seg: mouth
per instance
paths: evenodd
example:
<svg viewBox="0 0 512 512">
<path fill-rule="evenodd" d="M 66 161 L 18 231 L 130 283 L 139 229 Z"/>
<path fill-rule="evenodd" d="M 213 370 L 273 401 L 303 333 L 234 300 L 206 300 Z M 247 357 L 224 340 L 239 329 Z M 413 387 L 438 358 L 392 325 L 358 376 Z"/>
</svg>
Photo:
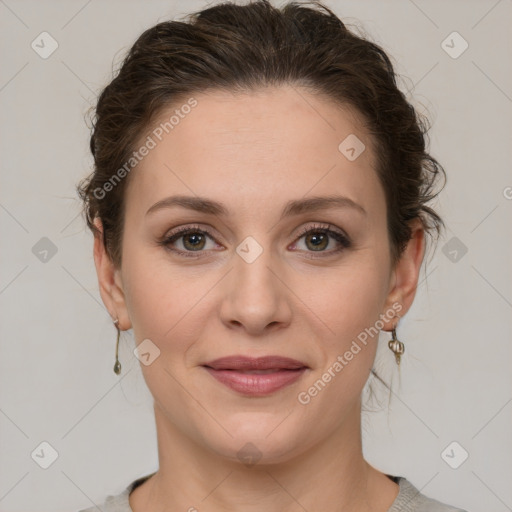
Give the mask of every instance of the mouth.
<svg viewBox="0 0 512 512">
<path fill-rule="evenodd" d="M 232 390 L 247 396 L 265 396 L 273 393 L 296 382 L 305 372 L 309 367 L 304 363 L 294 359 L 278 356 L 267 356 L 256 358 L 241 356 L 230 356 L 211 361 L 202 365 L 211 376 Z"/>
</svg>

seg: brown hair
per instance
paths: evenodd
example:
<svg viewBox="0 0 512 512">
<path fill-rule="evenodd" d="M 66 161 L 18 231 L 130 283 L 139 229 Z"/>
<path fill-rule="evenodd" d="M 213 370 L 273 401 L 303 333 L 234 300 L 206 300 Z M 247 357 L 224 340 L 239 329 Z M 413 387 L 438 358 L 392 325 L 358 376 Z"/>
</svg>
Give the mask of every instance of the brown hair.
<svg viewBox="0 0 512 512">
<path fill-rule="evenodd" d="M 190 15 L 186 21 L 168 21 L 160 23 L 142 33 L 125 58 L 116 76 L 100 95 L 95 109 L 90 146 L 94 159 L 94 172 L 78 184 L 78 192 L 83 202 L 88 226 L 95 232 L 94 219 L 99 217 L 103 224 L 103 239 L 107 252 L 116 265 L 121 265 L 121 243 L 123 228 L 124 193 L 128 176 L 111 187 L 113 174 L 130 160 L 130 155 L 156 115 L 185 97 L 211 89 L 221 89 L 245 92 L 261 87 L 288 84 L 297 85 L 326 96 L 338 104 L 354 107 L 361 115 L 372 138 L 378 175 L 385 191 L 390 248 L 393 261 L 397 261 L 411 236 L 410 221 L 419 217 L 427 234 L 439 233 L 443 223 L 439 215 L 426 204 L 440 192 L 434 190 L 439 175 L 445 176 L 443 168 L 426 150 L 428 121 L 413 108 L 398 87 L 392 64 L 383 49 L 374 43 L 351 32 L 333 12 L 318 2 L 309 2 L 310 6 L 293 1 L 278 10 L 266 0 L 258 0 L 243 6 L 230 3 L 223 3 Z M 98 190 L 108 190 L 108 194 L 98 194 Z"/>
</svg>

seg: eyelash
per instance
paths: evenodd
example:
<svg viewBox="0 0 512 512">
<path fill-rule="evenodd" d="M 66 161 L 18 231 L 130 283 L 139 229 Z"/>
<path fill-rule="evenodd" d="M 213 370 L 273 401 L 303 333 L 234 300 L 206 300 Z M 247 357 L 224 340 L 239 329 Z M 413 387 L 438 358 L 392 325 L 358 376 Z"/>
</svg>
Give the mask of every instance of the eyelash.
<svg viewBox="0 0 512 512">
<path fill-rule="evenodd" d="M 202 251 L 183 251 L 172 248 L 170 245 L 187 234 L 194 234 L 198 233 L 202 235 L 206 235 L 215 241 L 213 234 L 207 229 L 196 226 L 189 226 L 187 227 L 179 228 L 166 236 L 163 240 L 158 243 L 163 246 L 168 250 L 183 256 L 195 258 L 205 257 L 206 255 L 199 255 Z M 306 227 L 301 231 L 296 240 L 299 240 L 306 235 L 313 233 L 319 233 L 326 234 L 338 242 L 342 247 L 329 251 L 317 251 L 320 253 L 324 253 L 331 256 L 351 247 L 351 242 L 347 236 L 340 232 L 331 229 L 331 225 L 326 226 L 316 225 Z M 307 258 L 314 259 L 325 257 L 326 256 L 306 256 Z M 307 251 L 314 253 L 315 251 Z"/>
</svg>

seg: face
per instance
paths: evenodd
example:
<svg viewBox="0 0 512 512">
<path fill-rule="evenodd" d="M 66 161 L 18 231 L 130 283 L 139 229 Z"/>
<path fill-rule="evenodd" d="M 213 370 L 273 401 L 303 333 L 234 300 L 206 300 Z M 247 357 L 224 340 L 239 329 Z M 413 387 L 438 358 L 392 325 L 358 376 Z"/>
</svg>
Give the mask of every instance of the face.
<svg viewBox="0 0 512 512">
<path fill-rule="evenodd" d="M 398 266 L 391 265 L 384 192 L 375 172 L 371 142 L 354 112 L 305 91 L 283 86 L 241 95 L 215 91 L 195 96 L 197 105 L 166 133 L 152 136 L 156 144 L 130 174 L 126 197 L 121 269 L 111 266 L 97 238 L 96 259 L 103 299 L 124 330 L 132 327 L 137 345 L 145 340 L 151 364 L 140 364 L 157 409 L 170 428 L 200 446 L 229 459 L 239 459 L 244 450 L 255 449 L 264 462 L 285 461 L 349 427 L 359 411 L 360 396 L 374 361 L 379 328 L 390 329 L 411 305 L 423 252 L 421 236 L 414 236 Z M 268 362 L 265 374 L 225 368 L 234 362 L 208 369 L 205 364 L 229 356 L 249 357 L 278 356 L 298 361 L 303 369 L 286 368 L 286 361 Z M 348 137 L 357 137 L 366 147 L 357 158 L 338 147 Z M 175 106 L 155 123 L 155 127 L 172 116 Z M 172 201 L 176 196 L 188 196 L 190 200 Z"/>
</svg>

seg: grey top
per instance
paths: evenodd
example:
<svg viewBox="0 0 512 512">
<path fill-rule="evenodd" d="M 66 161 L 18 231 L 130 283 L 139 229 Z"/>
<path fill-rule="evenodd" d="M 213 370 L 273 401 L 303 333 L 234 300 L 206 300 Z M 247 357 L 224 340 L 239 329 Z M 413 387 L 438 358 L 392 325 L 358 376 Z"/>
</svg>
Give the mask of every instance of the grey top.
<svg viewBox="0 0 512 512">
<path fill-rule="evenodd" d="M 465 510 L 447 505 L 431 498 L 429 498 L 419 492 L 417 488 L 404 477 L 398 476 L 386 475 L 399 485 L 399 492 L 388 512 L 466 512 Z M 133 512 L 129 504 L 129 494 L 151 476 L 155 473 L 150 474 L 139 478 L 129 484 L 124 491 L 116 495 L 109 495 L 104 502 L 99 508 L 104 512 Z M 98 507 L 92 507 L 78 511 L 81 512 L 97 512 Z"/>
</svg>

